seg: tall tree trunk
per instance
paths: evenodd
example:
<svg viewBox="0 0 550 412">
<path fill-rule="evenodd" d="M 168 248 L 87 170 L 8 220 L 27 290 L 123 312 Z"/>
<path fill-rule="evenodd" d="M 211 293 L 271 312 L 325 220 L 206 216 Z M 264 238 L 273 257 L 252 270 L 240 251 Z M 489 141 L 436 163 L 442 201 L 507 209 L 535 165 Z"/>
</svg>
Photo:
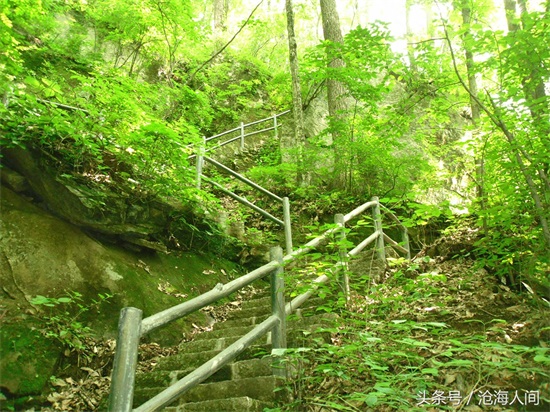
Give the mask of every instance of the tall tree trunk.
<svg viewBox="0 0 550 412">
<path fill-rule="evenodd" d="M 414 72 L 416 71 L 416 67 L 414 51 L 414 47 L 412 43 L 414 39 L 414 33 L 411 26 L 411 7 L 413 3 L 413 0 L 406 0 L 405 3 L 406 30 L 407 49 L 407 53 L 409 60 L 409 64 L 412 71 Z"/>
<path fill-rule="evenodd" d="M 212 19 L 211 24 L 213 33 L 220 33 L 224 32 L 226 28 L 226 24 L 228 9 L 228 0 L 213 0 L 213 6 Z"/>
<path fill-rule="evenodd" d="M 435 31 L 433 14 L 432 4 L 430 1 L 426 1 L 425 3 L 424 1 L 424 9 L 426 17 L 426 27 L 427 37 L 430 38 L 435 37 Z"/>
<path fill-rule="evenodd" d="M 450 51 L 454 70 L 457 77 L 462 86 L 476 102 L 481 110 L 486 114 L 494 125 L 501 130 L 509 143 L 510 148 L 519 169 L 525 180 L 535 206 L 535 212 L 540 222 L 547 250 L 550 250 L 550 227 L 548 217 L 548 202 L 544 197 L 546 194 L 543 188 L 542 195 L 539 192 L 539 187 L 533 179 L 532 171 L 529 166 L 533 164 L 533 160 L 530 156 L 517 140 L 515 134 L 510 131 L 502 116 L 500 109 L 488 93 L 488 98 L 492 106 L 492 110 L 485 106 L 478 97 L 471 92 L 469 87 L 464 80 L 458 69 L 456 58 L 452 44 L 445 22 L 444 25 L 445 39 Z M 535 162 L 535 168 L 540 168 L 540 162 Z"/>
<path fill-rule="evenodd" d="M 333 184 L 346 189 L 346 156 L 342 156 L 348 148 L 346 146 L 344 140 L 345 113 L 348 108 L 346 97 L 347 91 L 343 83 L 335 78 L 334 72 L 341 68 L 345 67 L 344 61 L 340 58 L 329 55 L 327 86 L 327 92 L 328 108 L 331 119 L 333 143 L 335 158 L 335 162 L 334 179 Z M 335 0 L 320 0 L 322 22 L 324 39 L 332 43 L 339 44 L 343 43 L 343 39 Z"/>
<path fill-rule="evenodd" d="M 304 173 L 302 153 L 305 142 L 304 125 L 302 105 L 301 86 L 300 82 L 298 56 L 297 51 L 297 46 L 294 28 L 294 17 L 292 0 L 286 0 L 285 4 L 287 20 L 287 26 L 289 49 L 289 58 L 292 81 L 293 110 L 294 122 L 294 139 L 288 146 L 297 150 L 297 156 L 298 172 L 297 176 L 298 184 L 302 183 L 304 179 Z M 289 147 L 281 147 L 283 155 L 287 152 Z M 284 156 L 282 161 L 285 161 Z"/>
<path fill-rule="evenodd" d="M 474 59 L 473 54 L 469 46 L 469 42 L 471 36 L 469 27 L 471 23 L 471 11 L 468 0 L 462 0 L 461 11 L 465 32 L 463 37 L 468 81 L 470 92 L 469 96 L 472 119 L 474 127 L 473 134 L 477 133 L 476 127 L 479 126 L 480 114 L 480 109 L 477 103 L 478 97 L 478 85 L 476 79 L 474 67 Z M 484 185 L 484 169 L 483 142 L 477 137 L 479 147 L 476 151 L 474 158 L 475 163 L 476 195 L 483 213 L 486 208 L 486 199 Z M 487 220 L 485 215 L 482 220 L 482 224 L 484 232 L 487 236 Z"/>
<path fill-rule="evenodd" d="M 542 147 L 550 147 L 550 111 L 548 97 L 546 96 L 544 82 L 540 72 L 540 63 L 537 67 L 533 67 L 527 75 L 522 79 L 522 86 L 526 102 L 532 118 L 534 127 L 542 142 Z M 504 0 L 508 30 L 515 33 L 523 29 L 519 23 L 525 24 L 525 19 L 527 11 L 525 0 L 519 0 L 519 4 L 514 0 Z M 547 192 L 547 196 L 550 196 L 550 180 L 548 176 L 548 171 L 550 168 L 550 161 L 547 160 L 544 165 L 540 165 L 537 170 L 540 177 L 543 182 Z M 521 15 L 518 21 L 516 11 L 518 7 Z M 550 7 L 550 0 L 548 4 Z"/>
</svg>

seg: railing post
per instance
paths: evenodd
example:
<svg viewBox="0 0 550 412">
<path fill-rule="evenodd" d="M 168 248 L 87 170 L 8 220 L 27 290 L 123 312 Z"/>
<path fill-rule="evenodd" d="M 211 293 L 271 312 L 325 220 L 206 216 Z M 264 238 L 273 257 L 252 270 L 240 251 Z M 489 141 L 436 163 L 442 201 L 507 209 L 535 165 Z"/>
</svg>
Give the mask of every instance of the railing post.
<svg viewBox="0 0 550 412">
<path fill-rule="evenodd" d="M 112 374 L 111 389 L 109 399 L 109 412 L 128 412 L 132 410 L 135 376 L 141 327 L 142 311 L 138 308 L 128 307 L 121 310 L 119 321 L 116 349 Z"/>
<path fill-rule="evenodd" d="M 200 147 L 196 157 L 196 188 L 199 189 L 201 188 L 201 181 L 202 171 L 204 163 L 204 152 L 206 144 L 206 139 L 203 135 L 203 143 L 201 147 Z"/>
<path fill-rule="evenodd" d="M 373 216 L 375 229 L 378 233 L 376 244 L 377 253 L 379 260 L 385 261 L 384 237 L 383 236 L 382 222 L 380 208 L 379 199 L 375 195 L 371 200 L 377 202 L 373 209 Z"/>
<path fill-rule="evenodd" d="M 342 272 L 340 279 L 341 286 L 345 296 L 346 302 L 349 302 L 350 292 L 348 269 L 348 260 L 347 249 L 345 245 L 346 236 L 345 227 L 345 220 L 343 214 L 336 214 L 334 220 L 335 224 L 341 226 L 338 236 L 338 243 L 340 264 Z"/>
<path fill-rule="evenodd" d="M 284 279 L 283 256 L 283 252 L 281 247 L 273 247 L 270 252 L 270 259 L 279 262 L 279 266 L 271 273 L 271 291 L 272 313 L 279 318 L 279 323 L 272 329 L 272 349 L 285 349 L 287 345 L 286 338 L 286 317 L 284 291 Z M 275 376 L 286 378 L 286 369 L 280 360 L 275 360 L 273 366 L 273 372 Z"/>
<path fill-rule="evenodd" d="M 279 137 L 278 136 L 278 127 L 277 114 L 275 114 L 273 118 L 274 120 L 274 130 L 275 138 Z"/>
<path fill-rule="evenodd" d="M 283 197 L 283 217 L 285 237 L 285 241 L 286 253 L 288 254 L 292 253 L 293 249 L 292 238 L 291 219 L 290 212 L 290 205 L 288 197 Z"/>
<path fill-rule="evenodd" d="M 241 129 L 240 150 L 243 151 L 245 147 L 245 135 L 244 124 L 245 123 L 241 122 L 240 127 Z"/>
</svg>

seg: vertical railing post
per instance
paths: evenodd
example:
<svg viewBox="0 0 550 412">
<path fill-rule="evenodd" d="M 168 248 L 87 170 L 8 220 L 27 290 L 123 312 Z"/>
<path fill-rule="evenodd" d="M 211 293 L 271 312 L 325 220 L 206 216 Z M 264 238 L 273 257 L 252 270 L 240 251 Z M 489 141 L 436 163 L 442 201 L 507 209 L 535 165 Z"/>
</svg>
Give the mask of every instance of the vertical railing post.
<svg viewBox="0 0 550 412">
<path fill-rule="evenodd" d="M 283 252 L 281 247 L 273 247 L 270 252 L 270 257 L 272 261 L 275 260 L 280 264 L 271 274 L 271 290 L 272 314 L 278 317 L 279 323 L 272 329 L 272 349 L 285 349 L 287 345 L 286 338 L 286 314 L 285 309 L 284 286 Z M 280 359 L 274 361 L 273 368 L 274 375 L 285 378 L 286 376 L 286 369 Z"/>
<path fill-rule="evenodd" d="M 283 220 L 284 224 L 285 242 L 286 253 L 288 254 L 292 253 L 293 249 L 292 236 L 291 222 L 290 209 L 290 205 L 288 197 L 283 197 Z"/>
<path fill-rule="evenodd" d="M 349 301 L 350 293 L 349 279 L 348 270 L 348 260 L 347 249 L 345 243 L 346 239 L 345 224 L 344 214 L 336 214 L 334 220 L 335 224 L 339 225 L 341 227 L 337 235 L 339 244 L 338 244 L 340 264 L 342 272 L 340 279 L 341 286 L 344 293 L 345 298 L 347 303 Z"/>
<path fill-rule="evenodd" d="M 119 320 L 118 333 L 112 375 L 110 396 L 109 397 L 109 412 L 128 412 L 132 410 L 136 367 L 137 365 L 138 349 L 141 330 L 142 310 L 132 307 L 128 307 L 121 310 Z"/>
<path fill-rule="evenodd" d="M 376 243 L 377 255 L 380 260 L 385 261 L 385 252 L 384 241 L 381 216 L 379 200 L 375 195 L 371 200 L 377 202 L 373 209 L 373 216 L 375 229 L 378 233 L 378 235 Z"/>
<path fill-rule="evenodd" d="M 244 124 L 245 123 L 241 122 L 240 127 L 241 131 L 240 140 L 240 150 L 243 151 L 245 147 L 245 135 Z"/>
<path fill-rule="evenodd" d="M 199 189 L 201 188 L 201 181 L 202 171 L 204 163 L 204 154 L 206 142 L 206 137 L 203 136 L 203 142 L 201 147 L 200 147 L 196 157 L 196 188 Z"/>
<path fill-rule="evenodd" d="M 278 127 L 277 114 L 275 114 L 273 118 L 274 122 L 273 123 L 274 127 L 274 131 L 275 137 L 276 139 L 278 136 Z"/>
</svg>

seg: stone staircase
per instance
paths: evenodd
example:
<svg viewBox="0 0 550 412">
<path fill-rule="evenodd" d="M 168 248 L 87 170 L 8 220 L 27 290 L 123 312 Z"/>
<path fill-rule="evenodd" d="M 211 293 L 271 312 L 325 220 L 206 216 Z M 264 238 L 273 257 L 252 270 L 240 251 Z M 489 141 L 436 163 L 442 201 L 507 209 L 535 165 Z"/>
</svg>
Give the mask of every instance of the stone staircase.
<svg viewBox="0 0 550 412">
<path fill-rule="evenodd" d="M 267 407 L 273 407 L 278 402 L 284 401 L 285 391 L 274 391 L 279 386 L 285 385 L 280 378 L 273 375 L 270 339 L 269 335 L 260 339 L 247 349 L 232 363 L 225 366 L 201 384 L 182 395 L 178 400 L 163 410 L 173 412 L 193 411 L 216 412 L 233 412 L 262 411 Z M 241 309 L 231 313 L 226 321 L 215 324 L 212 331 L 197 335 L 195 340 L 182 344 L 179 354 L 160 359 L 154 371 L 137 375 L 134 396 L 134 407 L 138 406 L 162 391 L 226 348 L 267 318 L 271 313 L 271 301 L 266 290 L 259 297 L 243 302 Z M 307 346 L 314 338 L 330 339 L 331 335 L 318 329 L 332 325 L 333 315 L 315 313 L 315 307 L 323 302 L 318 298 L 312 298 L 305 304 L 305 308 L 290 316 L 287 322 L 287 347 Z"/>
</svg>

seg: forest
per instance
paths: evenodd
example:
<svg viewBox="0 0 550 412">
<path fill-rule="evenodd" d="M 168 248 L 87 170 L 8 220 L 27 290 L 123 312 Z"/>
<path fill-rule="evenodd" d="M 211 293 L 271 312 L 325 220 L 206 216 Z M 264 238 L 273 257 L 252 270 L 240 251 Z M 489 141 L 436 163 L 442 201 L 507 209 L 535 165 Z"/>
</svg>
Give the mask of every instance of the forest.
<svg viewBox="0 0 550 412">
<path fill-rule="evenodd" d="M 0 410 L 104 410 L 108 392 L 119 309 L 140 304 L 151 314 L 266 263 L 269 247 L 286 243 L 278 226 L 225 195 L 230 191 L 276 216 L 280 207 L 210 164 L 200 185 L 200 163 L 205 153 L 276 196 L 289 200 L 295 249 L 332 226 L 334 213 L 345 213 L 375 197 L 407 228 L 413 260 L 386 253 L 382 273 L 375 274 L 364 258 L 350 263 L 351 299 L 328 287 L 321 294 L 335 299 L 317 310 L 341 319 L 323 330 L 331 339 L 284 352 L 299 371 L 287 385 L 285 402 L 261 404 L 263 411 L 547 410 L 550 400 L 550 9 L 548 0 L 0 0 L 0 170 L 1 174 L 0 295 Z M 335 241 L 289 271 L 287 282 L 299 288 L 309 273 L 325 274 L 339 247 Z M 166 335 L 145 340 L 142 371 L 149 372 L 158 357 L 173 355 L 182 331 L 173 329 Z M 205 330 L 210 317 L 226 319 L 225 310 L 252 298 L 245 293 L 179 325 L 190 336 Z M 263 133 L 259 124 L 248 141 L 214 148 L 210 139 L 231 129 L 244 134 L 244 125 L 275 116 L 272 130 Z M 374 223 L 367 219 L 348 229 L 352 240 Z M 50 357 L 48 366 L 17 368 L 13 364 Z M 452 398 L 453 389 L 478 395 L 475 402 Z M 32 354 L 21 349 L 37 338 Z M 137 281 L 125 273 L 140 271 Z M 512 403 L 513 392 L 525 402 Z M 188 264 L 187 275 L 175 271 Z M 487 404 L 488 390 L 496 396 Z"/>
</svg>

